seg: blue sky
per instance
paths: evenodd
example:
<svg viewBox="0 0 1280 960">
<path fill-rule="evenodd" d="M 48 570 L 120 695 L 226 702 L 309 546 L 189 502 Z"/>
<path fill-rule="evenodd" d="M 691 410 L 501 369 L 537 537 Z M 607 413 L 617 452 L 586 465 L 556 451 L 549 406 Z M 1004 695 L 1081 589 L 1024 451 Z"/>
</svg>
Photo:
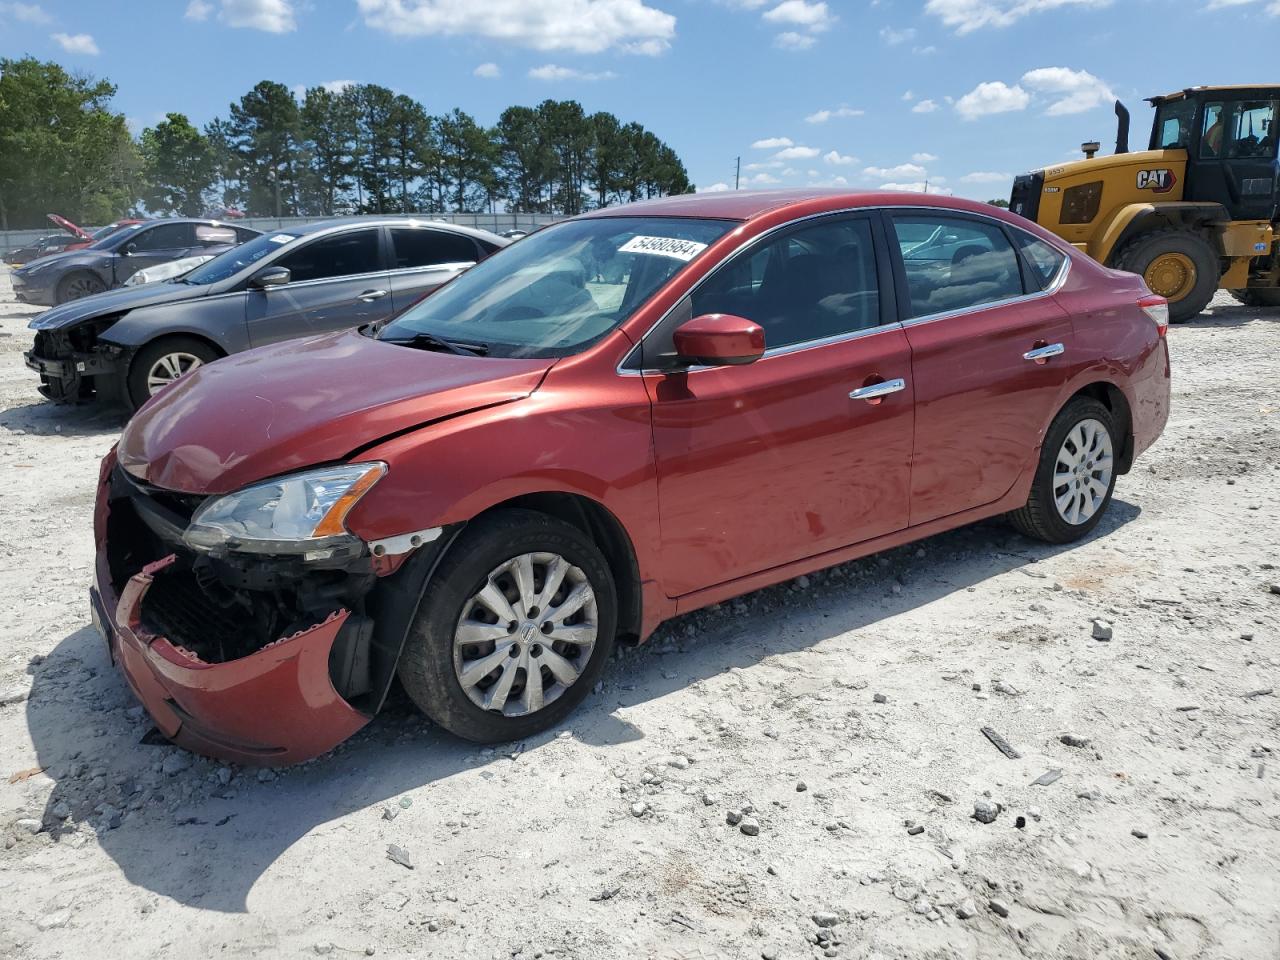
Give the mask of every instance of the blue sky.
<svg viewBox="0 0 1280 960">
<path fill-rule="evenodd" d="M 1201 83 L 1280 82 L 1266 73 L 1280 39 L 1280 0 L 547 0 L 0 0 L 0 57 L 30 54 L 111 79 L 120 87 L 115 103 L 137 130 L 177 110 L 204 124 L 262 78 L 291 86 L 375 82 L 414 96 L 436 113 L 458 106 L 488 124 L 508 105 L 569 98 L 644 124 L 676 148 L 701 190 L 733 185 L 734 159 L 741 155 L 743 185 L 777 186 L 819 183 L 861 187 L 922 186 L 981 199 L 1007 195 L 1011 174 L 1076 155 L 1083 139 L 1114 143 L 1113 96 L 1121 97 L 1134 113 L 1133 145 L 1144 146 L 1151 117 L 1142 97 Z"/>
</svg>

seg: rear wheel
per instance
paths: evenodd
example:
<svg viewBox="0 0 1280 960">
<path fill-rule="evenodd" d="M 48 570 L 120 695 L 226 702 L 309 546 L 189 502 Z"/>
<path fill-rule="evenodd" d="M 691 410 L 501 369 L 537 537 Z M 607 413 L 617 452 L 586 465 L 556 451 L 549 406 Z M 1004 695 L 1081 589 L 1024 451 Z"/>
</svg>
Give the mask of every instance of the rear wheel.
<svg viewBox="0 0 1280 960">
<path fill-rule="evenodd" d="M 134 408 L 140 406 L 162 389 L 193 370 L 203 365 L 219 358 L 220 354 L 206 342 L 190 337 L 166 337 L 149 344 L 139 351 L 132 361 L 128 377 L 129 398 Z"/>
<path fill-rule="evenodd" d="M 1200 234 L 1174 229 L 1146 233 L 1128 242 L 1117 255 L 1115 264 L 1120 269 L 1141 275 L 1152 292 L 1169 300 L 1170 322 L 1180 323 L 1194 318 L 1207 306 L 1217 289 L 1220 276 L 1218 254 Z"/>
<path fill-rule="evenodd" d="M 1077 398 L 1069 403 L 1055 418 L 1046 435 L 1027 505 L 1008 515 L 1015 528 L 1027 536 L 1053 543 L 1067 543 L 1084 537 L 1098 524 L 1110 503 L 1117 474 L 1117 452 L 1120 448 L 1120 439 L 1111 413 L 1104 404 L 1089 398 Z"/>
<path fill-rule="evenodd" d="M 615 586 L 606 560 L 594 543 L 577 528 L 549 516 L 524 509 L 497 511 L 472 523 L 444 557 L 427 586 L 397 669 L 402 685 L 420 709 L 441 727 L 462 738 L 482 742 L 502 742 L 523 738 L 557 724 L 591 691 L 613 648 L 617 606 Z"/>
<path fill-rule="evenodd" d="M 1241 304 L 1252 307 L 1280 307 L 1280 289 L 1274 288 L 1247 288 L 1231 290 L 1231 295 Z"/>
<path fill-rule="evenodd" d="M 62 279 L 57 286 L 56 295 L 56 302 L 60 304 L 76 300 L 102 292 L 106 290 L 106 286 L 98 276 L 92 273 L 83 271 L 70 274 Z"/>
</svg>

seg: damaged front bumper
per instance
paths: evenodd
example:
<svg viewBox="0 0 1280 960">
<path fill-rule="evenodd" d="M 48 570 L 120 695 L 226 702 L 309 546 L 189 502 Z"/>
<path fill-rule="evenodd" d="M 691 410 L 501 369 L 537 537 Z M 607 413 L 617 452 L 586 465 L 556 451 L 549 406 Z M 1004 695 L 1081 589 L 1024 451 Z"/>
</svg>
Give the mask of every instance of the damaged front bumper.
<svg viewBox="0 0 1280 960">
<path fill-rule="evenodd" d="M 24 352 L 25 365 L 40 376 L 39 392 L 48 399 L 57 402 L 74 402 L 95 397 L 110 402 L 118 400 L 124 372 L 129 364 L 124 348 L 96 341 L 90 332 L 77 329 L 71 335 L 58 331 L 38 331 L 32 350 Z"/>
<path fill-rule="evenodd" d="M 395 565 L 371 556 L 307 571 L 285 558 L 255 558 L 249 566 L 215 566 L 181 545 L 183 497 L 154 490 L 155 500 L 117 466 L 114 451 L 104 460 L 95 513 L 96 571 L 90 602 L 114 660 L 162 733 L 179 746 L 232 763 L 278 766 L 300 762 L 331 750 L 369 722 L 385 698 L 428 569 L 420 556 Z"/>
</svg>

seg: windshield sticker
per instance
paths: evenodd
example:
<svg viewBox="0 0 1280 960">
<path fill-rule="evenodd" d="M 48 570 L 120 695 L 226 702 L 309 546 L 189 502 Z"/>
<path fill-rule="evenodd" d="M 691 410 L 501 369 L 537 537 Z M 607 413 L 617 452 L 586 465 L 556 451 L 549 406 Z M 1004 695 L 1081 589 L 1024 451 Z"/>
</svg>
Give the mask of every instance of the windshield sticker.
<svg viewBox="0 0 1280 960">
<path fill-rule="evenodd" d="M 291 235 L 283 234 L 279 234 L 269 238 L 272 243 L 283 244 L 291 242 L 295 237 Z"/>
<path fill-rule="evenodd" d="M 637 253 L 668 257 L 687 262 L 691 260 L 706 248 L 708 244 L 671 238 L 644 236 L 635 236 L 619 249 L 619 253 Z"/>
</svg>

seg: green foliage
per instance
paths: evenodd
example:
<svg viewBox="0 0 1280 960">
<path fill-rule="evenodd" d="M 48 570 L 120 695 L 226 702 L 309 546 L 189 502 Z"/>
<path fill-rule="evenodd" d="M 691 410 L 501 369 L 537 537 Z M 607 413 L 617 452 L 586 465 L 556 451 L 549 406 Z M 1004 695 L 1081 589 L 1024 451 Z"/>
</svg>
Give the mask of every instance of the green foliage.
<svg viewBox="0 0 1280 960">
<path fill-rule="evenodd" d="M 127 212 L 136 196 L 139 167 L 138 154 L 123 117 L 108 108 L 116 88 L 108 82 L 66 72 L 60 65 L 29 58 L 0 60 L 0 230 L 47 226 L 46 213 L 59 213 L 81 223 L 104 223 Z"/>
<path fill-rule="evenodd" d="M 0 61 L 0 229 L 44 225 L 46 213 L 57 212 L 87 224 L 110 222 L 140 202 L 149 213 L 199 215 L 210 207 L 235 206 L 252 215 L 333 215 L 356 212 L 481 211 L 502 206 L 509 210 L 572 215 L 591 208 L 693 190 L 683 165 L 673 150 L 637 123 L 624 124 L 609 112 L 586 115 L 578 102 L 547 100 L 535 107 L 512 106 L 489 129 L 457 108 L 432 118 L 418 101 L 376 84 L 355 84 L 342 89 L 310 88 L 299 101 L 283 84 L 263 80 L 200 131 L 180 112 L 143 131 L 138 144 L 130 137 L 123 117 L 109 109 L 116 88 L 108 82 L 69 74 L 57 64 L 28 59 Z"/>
</svg>

